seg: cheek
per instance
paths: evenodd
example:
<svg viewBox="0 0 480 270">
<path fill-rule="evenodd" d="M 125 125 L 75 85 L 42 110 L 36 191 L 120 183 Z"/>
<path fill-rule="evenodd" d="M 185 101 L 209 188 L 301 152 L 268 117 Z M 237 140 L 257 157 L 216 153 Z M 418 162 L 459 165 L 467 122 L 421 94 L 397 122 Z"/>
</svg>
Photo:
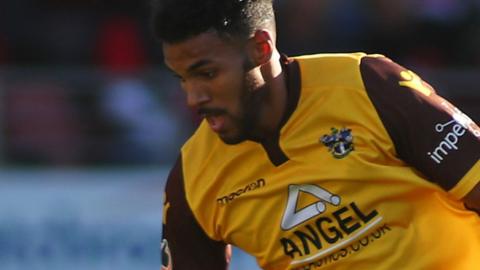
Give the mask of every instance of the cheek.
<svg viewBox="0 0 480 270">
<path fill-rule="evenodd" d="M 246 86 L 243 72 L 230 72 L 221 77 L 215 84 L 216 92 L 220 102 L 225 102 L 230 104 L 234 103 L 238 103 L 246 91 L 245 86 Z"/>
<path fill-rule="evenodd" d="M 244 87 L 246 90 L 247 91 L 253 94 L 257 90 L 261 87 L 262 83 L 261 76 L 257 74 L 253 71 L 245 73 L 243 81 Z"/>
</svg>

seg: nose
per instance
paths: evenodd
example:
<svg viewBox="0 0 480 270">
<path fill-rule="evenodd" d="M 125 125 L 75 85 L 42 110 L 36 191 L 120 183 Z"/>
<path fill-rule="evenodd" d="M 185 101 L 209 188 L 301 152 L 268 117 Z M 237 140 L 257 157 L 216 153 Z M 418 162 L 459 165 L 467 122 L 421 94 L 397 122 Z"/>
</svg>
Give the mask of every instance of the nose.
<svg viewBox="0 0 480 270">
<path fill-rule="evenodd" d="M 185 83 L 183 86 L 187 96 L 187 105 L 190 107 L 198 107 L 203 104 L 211 100 L 207 90 L 203 87 L 199 85 L 195 85 L 190 83 Z"/>
</svg>

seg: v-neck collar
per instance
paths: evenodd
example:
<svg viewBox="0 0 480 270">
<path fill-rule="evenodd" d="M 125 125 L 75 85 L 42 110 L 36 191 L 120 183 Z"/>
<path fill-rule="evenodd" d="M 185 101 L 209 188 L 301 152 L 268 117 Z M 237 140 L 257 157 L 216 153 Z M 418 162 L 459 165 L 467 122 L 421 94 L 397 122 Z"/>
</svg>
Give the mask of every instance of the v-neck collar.
<svg viewBox="0 0 480 270">
<path fill-rule="evenodd" d="M 281 148 L 279 143 L 280 137 L 280 132 L 283 127 L 288 121 L 295 110 L 298 104 L 300 97 L 301 82 L 300 77 L 300 69 L 297 61 L 284 55 L 282 55 L 280 60 L 286 81 L 287 87 L 287 97 L 284 114 L 276 131 L 273 136 L 270 137 L 261 141 L 261 144 L 266 152 L 270 160 L 275 166 L 279 166 L 288 161 L 288 157 Z"/>
</svg>

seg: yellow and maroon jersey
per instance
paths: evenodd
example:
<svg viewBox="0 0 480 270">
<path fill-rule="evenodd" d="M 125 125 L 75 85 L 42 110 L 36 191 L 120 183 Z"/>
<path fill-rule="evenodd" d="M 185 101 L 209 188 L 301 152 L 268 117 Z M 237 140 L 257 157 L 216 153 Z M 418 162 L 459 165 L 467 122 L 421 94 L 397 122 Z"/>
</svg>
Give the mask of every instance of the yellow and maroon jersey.
<svg viewBox="0 0 480 270">
<path fill-rule="evenodd" d="M 292 58 L 283 68 L 288 82 L 288 102 L 286 112 L 277 135 L 260 143 L 248 141 L 233 146 L 224 144 L 204 121 L 182 149 L 180 156 L 168 179 L 164 212 L 164 264 L 173 266 L 172 270 L 193 269 L 226 269 L 228 262 L 225 249 L 227 243 L 237 246 L 254 256 L 261 267 L 268 270 L 306 269 L 480 269 L 480 219 L 477 213 L 465 209 L 461 199 L 480 182 L 480 129 L 473 121 L 440 96 L 414 73 L 381 55 L 350 54 L 324 54 Z"/>
</svg>

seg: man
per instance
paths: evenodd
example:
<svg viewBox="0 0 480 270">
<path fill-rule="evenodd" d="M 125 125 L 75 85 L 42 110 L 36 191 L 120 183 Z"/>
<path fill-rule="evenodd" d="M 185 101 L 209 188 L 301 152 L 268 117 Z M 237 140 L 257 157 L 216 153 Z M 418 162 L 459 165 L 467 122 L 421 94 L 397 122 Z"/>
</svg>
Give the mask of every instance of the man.
<svg viewBox="0 0 480 270">
<path fill-rule="evenodd" d="M 480 269 L 480 219 L 476 211 L 480 210 L 480 128 L 465 115 L 441 97 L 414 73 L 379 55 L 351 54 L 325 54 L 288 58 L 281 56 L 275 45 L 276 34 L 272 3 L 268 0 L 164 0 L 158 2 L 153 20 L 157 36 L 161 39 L 166 64 L 179 79 L 187 97 L 187 103 L 205 119 L 184 147 L 167 181 L 162 248 L 163 269 L 227 269 L 229 260 L 229 245 L 235 245 L 254 256 L 261 267 L 268 270 L 301 269 Z"/>
</svg>

